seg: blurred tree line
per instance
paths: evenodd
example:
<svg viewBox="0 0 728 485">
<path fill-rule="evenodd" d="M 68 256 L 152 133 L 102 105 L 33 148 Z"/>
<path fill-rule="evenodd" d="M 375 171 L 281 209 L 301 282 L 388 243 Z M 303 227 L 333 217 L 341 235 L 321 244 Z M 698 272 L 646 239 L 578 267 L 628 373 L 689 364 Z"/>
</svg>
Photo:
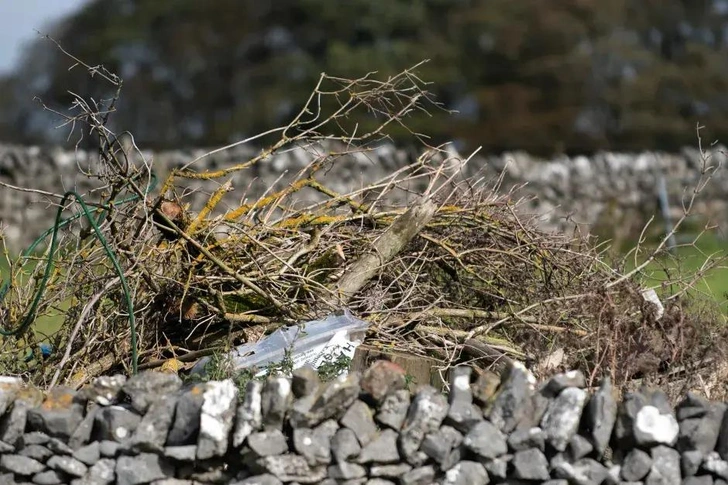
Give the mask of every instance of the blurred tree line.
<svg viewBox="0 0 728 485">
<path fill-rule="evenodd" d="M 674 150 L 696 143 L 696 122 L 708 127 L 704 137 L 728 140 L 728 0 L 274 0 L 91 0 L 79 12 L 58 22 L 47 32 L 67 50 L 89 64 L 102 64 L 123 78 L 124 86 L 114 128 L 132 130 L 140 147 L 163 148 L 222 144 L 287 123 L 311 91 L 321 72 L 344 77 L 358 77 L 372 70 L 386 76 L 430 58 L 418 71 L 441 103 L 459 113 L 418 120 L 418 128 L 432 136 L 434 142 L 458 140 L 465 148 L 482 145 L 486 153 L 518 148 L 539 154 L 591 152 L 598 149 L 629 150 L 655 149 Z M 20 143 L 64 141 L 69 129 L 53 130 L 59 121 L 40 109 L 33 97 L 61 110 L 71 102 L 68 90 L 101 98 L 111 95 L 109 88 L 79 68 L 68 70 L 71 63 L 52 43 L 41 39 L 28 47 L 24 61 L 12 75 L 0 80 L 0 139 Z"/>
</svg>

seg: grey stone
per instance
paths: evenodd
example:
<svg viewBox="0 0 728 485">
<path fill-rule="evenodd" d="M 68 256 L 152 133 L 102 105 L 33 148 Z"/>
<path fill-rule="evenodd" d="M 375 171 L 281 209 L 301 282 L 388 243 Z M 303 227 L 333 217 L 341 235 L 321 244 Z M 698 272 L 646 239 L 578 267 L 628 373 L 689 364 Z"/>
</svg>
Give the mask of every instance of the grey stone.
<svg viewBox="0 0 728 485">
<path fill-rule="evenodd" d="M 68 482 L 65 475 L 54 470 L 48 470 L 43 472 L 36 474 L 32 477 L 32 482 L 38 485 L 53 485 L 62 484 Z"/>
<path fill-rule="evenodd" d="M 291 380 L 291 384 L 293 395 L 297 398 L 308 396 L 316 393 L 321 386 L 321 380 L 316 370 L 308 364 L 293 371 Z"/>
<path fill-rule="evenodd" d="M 703 461 L 704 455 L 703 453 L 697 450 L 689 450 L 681 453 L 681 468 L 683 477 L 687 477 L 696 475 Z"/>
<path fill-rule="evenodd" d="M 550 480 L 545 481 L 540 485 L 568 485 L 568 481 L 564 479 L 552 479 Z"/>
<path fill-rule="evenodd" d="M 0 420 L 0 440 L 13 446 L 17 445 L 25 430 L 27 422 L 27 416 L 30 405 L 25 400 L 16 399 L 12 406 L 10 413 L 6 413 Z"/>
<path fill-rule="evenodd" d="M 0 376 L 0 416 L 4 415 L 15 399 L 18 393 L 23 386 L 23 382 L 21 378 L 8 376 Z"/>
<path fill-rule="evenodd" d="M 135 449 L 142 451 L 150 451 L 157 452 L 161 451 L 167 440 L 167 436 L 174 419 L 175 408 L 177 403 L 177 397 L 173 395 L 168 396 L 162 396 L 151 404 L 136 429 L 130 440 L 130 445 Z"/>
<path fill-rule="evenodd" d="M 716 452 L 711 452 L 706 455 L 702 464 L 702 469 L 711 473 L 715 476 L 719 477 L 723 479 L 728 479 L 728 462 L 721 459 L 720 455 Z"/>
<path fill-rule="evenodd" d="M 88 467 L 77 459 L 69 456 L 54 456 L 47 461 L 47 466 L 53 470 L 60 471 L 72 476 L 81 477 L 86 474 Z"/>
<path fill-rule="evenodd" d="M 438 429 L 447 415 L 448 405 L 446 398 L 430 386 L 424 386 L 417 393 L 412 401 L 400 434 L 399 442 L 400 451 L 404 459 L 414 466 L 420 465 L 418 452 L 425 435 Z"/>
<path fill-rule="evenodd" d="M 504 371 L 500 385 L 493 399 L 492 404 L 486 417 L 500 430 L 505 433 L 510 433 L 519 423 L 528 412 L 532 402 L 531 397 L 534 392 L 536 381 L 532 374 L 521 364 L 513 361 Z"/>
<path fill-rule="evenodd" d="M 621 473 L 621 465 L 615 464 L 608 467 L 608 473 L 604 481 L 604 485 L 620 485 L 622 481 L 620 477 Z"/>
<path fill-rule="evenodd" d="M 83 419 L 84 406 L 76 395 L 76 391 L 63 387 L 56 387 L 50 390 L 42 405 L 28 410 L 27 417 L 30 429 L 40 431 L 57 438 L 68 439 Z"/>
<path fill-rule="evenodd" d="M 328 467 L 328 476 L 333 479 L 338 480 L 349 480 L 363 478 L 367 475 L 367 470 L 362 466 L 357 464 L 345 462 L 342 462 Z"/>
<path fill-rule="evenodd" d="M 0 454 L 5 454 L 12 453 L 16 450 L 15 446 L 10 445 L 2 441 L 0 441 Z"/>
<path fill-rule="evenodd" d="M 339 419 L 358 397 L 361 391 L 358 374 L 353 372 L 345 376 L 340 376 L 323 386 L 318 393 L 296 401 L 291 411 L 291 416 L 290 420 L 293 427 L 312 427 L 328 419 Z"/>
<path fill-rule="evenodd" d="M 99 442 L 99 447 L 101 456 L 105 458 L 114 458 L 117 456 L 120 446 L 118 442 L 109 440 L 103 440 Z"/>
<path fill-rule="evenodd" d="M 223 456 L 227 451 L 229 441 L 228 437 L 232 428 L 237 404 L 238 389 L 231 379 L 209 382 L 203 395 L 203 404 L 201 408 L 200 427 L 197 445 L 197 456 L 199 460 L 209 459 L 215 456 Z"/>
<path fill-rule="evenodd" d="M 251 477 L 246 478 L 240 481 L 232 482 L 232 485 L 282 485 L 281 481 L 273 475 L 269 474 L 264 474 L 262 475 L 258 475 Z"/>
<path fill-rule="evenodd" d="M 682 480 L 682 485 L 713 485 L 714 482 L 712 477 L 709 475 L 702 475 L 700 476 L 693 476 L 687 477 Z"/>
<path fill-rule="evenodd" d="M 380 423 L 393 429 L 396 431 L 400 430 L 406 418 L 410 403 L 410 393 L 406 390 L 397 390 L 385 397 L 376 416 L 376 420 Z"/>
<path fill-rule="evenodd" d="M 679 485 L 681 482 L 680 465 L 680 454 L 675 450 L 664 445 L 660 445 L 651 449 L 652 466 L 648 475 L 645 481 L 645 485 Z"/>
<path fill-rule="evenodd" d="M 652 457 L 646 452 L 639 449 L 634 449 L 626 455 L 623 461 L 620 474 L 624 481 L 640 481 L 647 475 L 651 468 L 652 464 Z"/>
<path fill-rule="evenodd" d="M 121 393 L 127 379 L 125 375 L 116 375 L 114 376 L 101 376 L 96 378 L 87 386 L 82 390 L 82 394 L 85 399 L 96 403 L 102 406 L 107 406 L 115 404 L 120 401 Z"/>
<path fill-rule="evenodd" d="M 142 453 L 136 456 L 121 456 L 117 459 L 115 468 L 117 485 L 135 485 L 152 482 L 152 481 L 165 478 L 173 475 L 173 468 L 156 454 L 146 453 Z"/>
<path fill-rule="evenodd" d="M 280 480 L 284 482 L 314 483 L 322 480 L 326 478 L 327 470 L 326 466 L 310 467 L 307 462 L 306 459 L 298 455 L 290 454 L 284 455 L 270 456 L 261 458 L 256 461 L 257 465 L 263 468 L 269 473 L 274 475 Z"/>
<path fill-rule="evenodd" d="M 635 417 L 634 424 L 634 435 L 635 441 L 638 446 L 651 446 L 657 444 L 673 445 L 677 440 L 680 429 L 676 418 L 671 414 L 663 414 L 657 407 L 650 405 L 645 405 L 639 409 Z"/>
<path fill-rule="evenodd" d="M 367 445 L 377 433 L 377 427 L 374 421 L 371 409 L 363 401 L 357 400 L 350 406 L 340 421 L 341 425 L 352 430 L 354 432 L 362 447 Z"/>
<path fill-rule="evenodd" d="M 36 431 L 25 433 L 20 441 L 20 446 L 37 445 L 45 445 L 51 438 L 45 433 Z"/>
<path fill-rule="evenodd" d="M 679 421 L 690 419 L 703 417 L 708 411 L 710 404 L 707 400 L 702 397 L 697 395 L 691 391 L 689 391 L 681 402 L 677 405 L 676 412 L 676 416 Z"/>
<path fill-rule="evenodd" d="M 393 429 L 385 429 L 379 433 L 377 437 L 361 450 L 358 461 L 360 463 L 376 463 L 380 464 L 395 463 L 399 461 L 400 457 L 397 444 L 398 435 Z"/>
<path fill-rule="evenodd" d="M 596 393 L 591 396 L 582 417 L 586 435 L 590 440 L 598 456 L 601 457 L 607 448 L 609 443 L 617 416 L 617 403 L 613 393 L 613 389 L 609 377 L 604 377 Z"/>
<path fill-rule="evenodd" d="M 94 436 L 96 440 L 112 440 L 121 443 L 127 442 L 130 438 L 141 420 L 141 416 L 125 407 L 115 405 L 113 406 L 100 408 L 96 415 L 94 430 Z"/>
<path fill-rule="evenodd" d="M 455 428 L 461 431 L 465 432 L 476 423 L 484 418 L 479 407 L 473 404 L 473 395 L 470 383 L 472 368 L 465 366 L 458 366 L 450 371 L 450 391 L 448 396 L 450 404 L 447 417 L 447 422 Z"/>
<path fill-rule="evenodd" d="M 310 466 L 321 465 L 328 465 L 331 461 L 331 440 L 339 428 L 338 423 L 333 420 L 326 420 L 314 429 L 306 428 L 298 428 L 293 430 L 293 440 L 294 448 L 298 453 L 306 458 Z"/>
<path fill-rule="evenodd" d="M 513 466 L 515 478 L 527 480 L 537 480 L 541 481 L 550 479 L 549 464 L 542 451 L 536 448 L 520 451 L 514 454 L 511 462 Z"/>
<path fill-rule="evenodd" d="M 487 421 L 482 421 L 473 427 L 464 437 L 463 444 L 481 458 L 491 459 L 506 454 L 508 450 L 506 441 L 504 436 L 494 425 Z"/>
<path fill-rule="evenodd" d="M 122 387 L 123 392 L 131 398 L 132 407 L 141 414 L 145 413 L 152 403 L 164 396 L 169 396 L 177 392 L 182 386 L 182 381 L 176 374 L 156 372 L 154 371 L 143 371 L 138 374 L 133 376 L 126 381 Z"/>
<path fill-rule="evenodd" d="M 33 475 L 44 471 L 46 467 L 38 461 L 31 458 L 19 455 L 8 454 L 0 456 L 0 469 L 20 475 L 27 476 Z"/>
<path fill-rule="evenodd" d="M 380 403 L 391 393 L 402 390 L 406 390 L 406 371 L 400 366 L 392 362 L 384 360 L 378 360 L 368 367 L 364 373 L 361 380 L 361 388 L 364 393 L 372 398 L 376 403 Z"/>
<path fill-rule="evenodd" d="M 99 411 L 97 406 L 89 410 L 86 415 L 73 432 L 68 441 L 68 445 L 73 449 L 77 449 L 86 444 L 91 440 L 92 434 L 97 412 Z"/>
<path fill-rule="evenodd" d="M 578 429 L 582 411 L 586 401 L 587 395 L 586 391 L 579 388 L 572 387 L 564 389 L 550 404 L 541 421 L 541 427 L 546 434 L 547 440 L 557 451 L 565 451 L 569 442 Z"/>
<path fill-rule="evenodd" d="M 53 452 L 46 447 L 41 445 L 28 445 L 23 448 L 17 452 L 17 454 L 31 458 L 40 462 L 46 462 L 52 455 L 53 457 Z"/>
<path fill-rule="evenodd" d="M 114 482 L 116 478 L 115 471 L 116 463 L 114 460 L 106 458 L 102 458 L 89 469 L 86 475 L 79 480 L 79 485 L 99 485 L 110 484 Z"/>
<path fill-rule="evenodd" d="M 55 454 L 68 455 L 72 455 L 73 451 L 67 444 L 56 438 L 49 438 L 49 439 L 45 446 L 51 451 Z"/>
<path fill-rule="evenodd" d="M 461 461 L 447 471 L 444 478 L 441 483 L 444 485 L 487 485 L 489 482 L 489 476 L 484 466 L 480 463 L 472 461 Z"/>
<path fill-rule="evenodd" d="M 359 455 L 361 448 L 354 432 L 347 428 L 338 429 L 331 440 L 331 451 L 337 463 L 343 462 Z"/>
<path fill-rule="evenodd" d="M 397 479 L 398 478 L 409 471 L 412 470 L 412 466 L 406 463 L 398 463 L 400 464 L 384 465 L 379 465 L 371 466 L 369 470 L 370 476 L 375 477 L 380 477 Z"/>
<path fill-rule="evenodd" d="M 620 450 L 629 450 L 635 447 L 636 442 L 635 435 L 635 423 L 636 417 L 641 408 L 647 404 L 647 399 L 642 393 L 628 392 L 624 396 L 618 407 L 618 412 L 613 431 L 614 437 L 614 448 Z"/>
<path fill-rule="evenodd" d="M 415 468 L 403 474 L 400 478 L 400 485 L 430 485 L 433 481 L 435 477 L 435 470 L 433 466 L 429 465 Z"/>
<path fill-rule="evenodd" d="M 274 376 L 267 379 L 263 388 L 261 397 L 262 421 L 265 430 L 282 429 L 284 420 L 292 399 L 291 381 L 287 378 L 282 376 Z"/>
<path fill-rule="evenodd" d="M 388 480 L 380 478 L 373 478 L 366 481 L 364 485 L 396 485 L 395 482 Z"/>
<path fill-rule="evenodd" d="M 579 434 L 575 434 L 569 442 L 568 447 L 568 453 L 571 461 L 575 461 L 588 455 L 593 451 L 594 447 L 588 439 L 584 437 Z"/>
<path fill-rule="evenodd" d="M 167 440 L 165 444 L 168 446 L 178 446 L 196 444 L 199 432 L 201 410 L 204 399 L 204 394 L 207 386 L 203 383 L 197 383 L 180 394 L 175 407 L 174 419 L 167 436 Z"/>
<path fill-rule="evenodd" d="M 568 387 L 573 387 L 582 388 L 586 387 L 586 381 L 585 377 L 581 371 L 575 370 L 559 374 L 552 377 L 542 386 L 541 392 L 548 397 L 555 397 Z"/>
<path fill-rule="evenodd" d="M 509 462 L 512 457 L 513 456 L 505 455 L 500 457 L 483 461 L 483 464 L 490 477 L 494 478 L 500 481 L 507 479 L 508 466 Z"/>
<path fill-rule="evenodd" d="M 532 448 L 537 448 L 543 451 L 545 450 L 546 434 L 539 426 L 526 429 L 519 429 L 512 432 L 507 439 L 508 446 L 514 451 L 520 451 Z"/>
<path fill-rule="evenodd" d="M 235 430 L 233 436 L 233 446 L 237 448 L 243 445 L 248 436 L 252 433 L 261 429 L 262 423 L 262 391 L 263 385 L 260 381 L 250 380 L 246 385 L 243 401 L 237 409 L 236 416 Z"/>
<path fill-rule="evenodd" d="M 450 455 L 451 451 L 463 442 L 463 435 L 454 428 L 450 426 L 445 425 L 435 431 L 427 434 L 422 443 L 420 449 L 427 455 L 441 465 L 443 464 Z"/>
<path fill-rule="evenodd" d="M 601 463 L 589 458 L 584 458 L 572 464 L 565 461 L 561 461 L 556 464 L 552 463 L 552 467 L 557 477 L 566 479 L 571 483 L 575 485 L 598 485 L 602 483 L 608 475 L 608 470 Z"/>
<path fill-rule="evenodd" d="M 276 429 L 276 430 L 254 433 L 248 436 L 247 443 L 248 447 L 259 457 L 278 455 L 282 454 L 288 451 L 287 439 L 282 432 Z"/>
<path fill-rule="evenodd" d="M 100 447 L 99 442 L 93 442 L 76 450 L 75 450 L 72 456 L 76 459 L 85 464 L 91 466 L 97 462 L 101 458 Z"/>
<path fill-rule="evenodd" d="M 164 456 L 178 461 L 187 461 L 191 462 L 196 460 L 197 449 L 196 445 L 184 445 L 180 446 L 169 446 L 164 448 Z"/>
</svg>

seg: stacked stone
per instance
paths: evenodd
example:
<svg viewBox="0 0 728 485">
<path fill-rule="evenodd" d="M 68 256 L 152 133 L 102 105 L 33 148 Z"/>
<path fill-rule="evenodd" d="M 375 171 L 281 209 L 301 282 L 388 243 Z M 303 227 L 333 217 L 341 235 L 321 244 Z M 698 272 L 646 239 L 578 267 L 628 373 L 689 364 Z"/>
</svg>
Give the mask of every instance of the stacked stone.
<svg viewBox="0 0 728 485">
<path fill-rule="evenodd" d="M 14 378 L 0 378 L 0 483 L 72 484 L 149 484 L 234 483 L 250 485 L 303 484 L 391 485 L 485 485 L 489 483 L 547 483 L 551 485 L 631 484 L 658 485 L 719 485 L 728 482 L 728 421 L 724 404 L 710 402 L 690 394 L 673 410 L 661 391 L 628 394 L 618 405 L 608 379 L 591 396 L 585 389 L 585 378 L 580 372 L 561 373 L 539 386 L 525 367 L 515 363 L 499 378 L 485 373 L 473 381 L 470 367 L 453 368 L 448 396 L 427 385 L 409 393 L 402 368 L 382 360 L 372 365 L 362 376 L 354 373 L 324 384 L 310 367 L 297 370 L 292 378 L 278 377 L 249 382 L 242 396 L 231 380 L 184 385 L 176 375 L 146 372 L 132 378 L 102 377 L 80 392 L 58 387 L 45 396 Z"/>
</svg>

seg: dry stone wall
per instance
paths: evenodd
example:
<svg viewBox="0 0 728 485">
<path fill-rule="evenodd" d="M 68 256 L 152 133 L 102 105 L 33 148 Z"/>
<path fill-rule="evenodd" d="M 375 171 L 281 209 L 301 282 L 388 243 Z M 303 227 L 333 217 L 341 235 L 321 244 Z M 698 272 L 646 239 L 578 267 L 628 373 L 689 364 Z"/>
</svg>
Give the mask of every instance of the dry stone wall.
<svg viewBox="0 0 728 485">
<path fill-rule="evenodd" d="M 0 389 L 0 483 L 71 484 L 184 484 L 233 483 L 251 485 L 301 484 L 418 485 L 440 484 L 483 485 L 491 483 L 569 485 L 629 484 L 661 485 L 719 485 L 728 480 L 728 418 L 725 405 L 689 394 L 674 410 L 661 391 L 630 393 L 618 402 L 608 379 L 593 391 L 585 389 L 585 377 L 579 372 L 562 373 L 539 385 L 527 369 L 515 363 L 499 378 L 486 374 L 475 378 L 468 366 L 451 370 L 450 393 L 445 395 L 426 385 L 409 392 L 403 369 L 387 361 L 377 361 L 361 375 L 356 372 L 322 384 L 313 368 L 301 368 L 291 376 L 249 382 L 241 392 L 231 380 L 185 384 L 174 374 L 146 372 L 131 378 L 102 376 L 80 392 L 60 387 L 45 395 L 23 387 L 16 378 L 3 378 Z"/>
<path fill-rule="evenodd" d="M 520 194 L 538 196 L 537 200 L 523 206 L 526 211 L 538 215 L 545 229 L 571 228 L 574 222 L 588 226 L 596 223 L 622 225 L 627 221 L 640 221 L 657 211 L 657 191 L 660 174 L 664 175 L 672 208 L 679 214 L 682 199 L 695 185 L 701 176 L 702 160 L 698 150 L 686 149 L 677 154 L 635 153 L 599 153 L 589 157 L 562 157 L 551 160 L 541 160 L 522 153 L 506 153 L 499 156 L 474 156 L 463 169 L 456 163 L 447 163 L 450 171 L 460 170 L 459 178 L 475 176 L 494 181 L 503 173 L 502 191 L 521 186 Z M 93 153 L 49 148 L 0 145 L 0 181 L 17 186 L 58 193 L 71 188 L 84 194 L 96 186 L 79 171 L 95 160 Z M 55 214 L 49 198 L 36 192 L 18 192 L 2 187 L 0 191 L 0 219 L 6 241 L 15 249 L 23 248 L 52 224 Z M 274 185 L 282 185 L 323 150 L 319 147 L 300 147 L 279 154 L 258 164 L 251 170 L 231 175 L 233 188 L 220 207 L 238 205 L 242 199 L 256 197 Z M 325 174 L 327 184 L 340 191 L 355 189 L 382 178 L 415 159 L 418 153 L 383 145 L 365 152 L 346 156 Z M 712 182 L 705 189 L 696 210 L 722 225 L 727 222 L 728 176 L 722 168 L 716 171 Z M 201 149 L 154 153 L 146 152 L 144 157 L 161 177 L 173 168 L 182 166 L 207 152 Z M 192 167 L 200 171 L 217 169 L 247 160 L 258 153 L 255 149 L 242 146 L 200 160 Z M 189 189 L 200 191 L 192 200 L 194 209 L 220 184 L 216 183 L 189 183 Z M 722 166 L 725 159 L 722 148 L 712 148 L 711 165 Z M 136 156 L 135 163 L 141 166 L 142 159 Z M 302 193 L 303 198 L 316 196 Z"/>
</svg>

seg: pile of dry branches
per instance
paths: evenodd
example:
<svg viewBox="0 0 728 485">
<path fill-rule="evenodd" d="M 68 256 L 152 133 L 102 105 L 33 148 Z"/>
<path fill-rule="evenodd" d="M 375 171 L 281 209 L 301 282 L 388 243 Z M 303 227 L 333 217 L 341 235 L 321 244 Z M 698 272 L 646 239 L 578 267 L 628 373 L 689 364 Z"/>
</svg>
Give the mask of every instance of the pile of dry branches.
<svg viewBox="0 0 728 485">
<path fill-rule="evenodd" d="M 511 359 L 525 361 L 542 375 L 565 368 L 582 368 L 593 380 L 609 373 L 618 383 L 704 362 L 716 340 L 725 338 L 715 313 L 689 310 L 684 291 L 669 292 L 663 314 L 645 299 L 637 278 L 644 265 L 625 276 L 605 261 L 588 238 L 540 233 L 533 221 L 518 213 L 519 201 L 496 180 L 462 179 L 460 169 L 470 160 L 452 159 L 441 148 L 428 146 L 425 136 L 412 132 L 412 137 L 426 149 L 416 161 L 366 188 L 336 193 L 325 180 L 329 169 L 384 140 L 389 129 L 408 130 L 408 118 L 437 107 L 412 69 L 381 81 L 370 75 L 353 81 L 323 75 L 300 114 L 288 125 L 237 144 L 275 140 L 255 158 L 212 172 L 195 171 L 196 159 L 168 174 L 151 193 L 153 161 L 144 159 L 128 133 L 126 146 L 107 127 L 110 108 L 78 97 L 69 123 L 82 124 L 101 141 L 98 161 L 83 170 L 100 181 L 101 200 L 126 202 L 100 204 L 99 230 L 119 261 L 132 299 L 139 368 L 153 368 L 172 361 L 189 365 L 202 356 L 256 340 L 279 326 L 313 319 L 345 307 L 372 323 L 367 344 L 437 358 L 443 368 L 465 361 L 484 369 Z M 125 292 L 100 240 L 81 218 L 62 231 L 51 280 L 38 310 L 38 316 L 63 307 L 63 321 L 52 335 L 42 335 L 37 328 L 2 342 L 3 363 L 43 384 L 64 383 L 77 386 L 100 374 L 131 370 L 133 345 Z M 223 202 L 235 177 L 267 162 L 273 154 L 295 148 L 309 151 L 312 162 L 297 174 L 289 174 L 254 201 Z M 32 298 L 48 257 L 46 252 L 28 284 L 14 286 L 6 301 L 6 328 L 16 325 Z M 45 338 L 57 349 L 49 357 L 21 365 L 18 356 Z M 204 206 L 193 210 L 188 202 L 190 187 L 203 182 L 213 187 Z M 122 81 L 106 71 L 101 71 L 112 85 L 120 87 Z M 390 205 L 393 199 L 411 203 Z"/>
</svg>

